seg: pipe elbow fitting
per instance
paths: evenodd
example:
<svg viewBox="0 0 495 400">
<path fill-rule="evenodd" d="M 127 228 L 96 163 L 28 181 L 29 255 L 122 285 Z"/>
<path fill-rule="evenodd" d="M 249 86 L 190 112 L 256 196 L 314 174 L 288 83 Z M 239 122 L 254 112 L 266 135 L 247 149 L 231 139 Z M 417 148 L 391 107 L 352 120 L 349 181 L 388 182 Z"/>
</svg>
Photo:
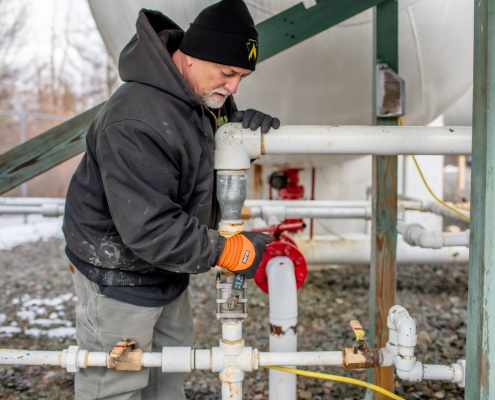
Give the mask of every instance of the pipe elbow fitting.
<svg viewBox="0 0 495 400">
<path fill-rule="evenodd" d="M 414 347 L 417 343 L 416 325 L 414 320 L 408 315 L 402 318 L 397 322 L 398 340 L 398 345 L 402 347 Z"/>
<path fill-rule="evenodd" d="M 443 246 L 443 236 L 442 232 L 438 232 L 428 231 L 425 230 L 420 233 L 416 239 L 417 246 L 424 248 L 441 249 Z"/>
<path fill-rule="evenodd" d="M 215 134 L 214 167 L 217 170 L 246 170 L 250 168 L 251 160 L 259 158 L 262 153 L 262 135 L 260 129 L 253 131 L 249 129 L 243 129 L 241 123 L 228 123 L 221 126 Z"/>
<path fill-rule="evenodd" d="M 397 324 L 399 320 L 405 317 L 409 316 L 409 314 L 405 308 L 403 306 L 399 305 L 395 305 L 390 308 L 389 313 L 387 320 L 387 325 L 390 329 L 394 329 L 397 330 Z"/>
<path fill-rule="evenodd" d="M 397 365 L 396 372 L 397 375 L 400 379 L 405 380 L 417 382 L 421 382 L 423 379 L 423 366 L 421 362 L 417 362 L 414 357 L 414 363 L 410 369 L 408 371 L 398 367 Z"/>
</svg>

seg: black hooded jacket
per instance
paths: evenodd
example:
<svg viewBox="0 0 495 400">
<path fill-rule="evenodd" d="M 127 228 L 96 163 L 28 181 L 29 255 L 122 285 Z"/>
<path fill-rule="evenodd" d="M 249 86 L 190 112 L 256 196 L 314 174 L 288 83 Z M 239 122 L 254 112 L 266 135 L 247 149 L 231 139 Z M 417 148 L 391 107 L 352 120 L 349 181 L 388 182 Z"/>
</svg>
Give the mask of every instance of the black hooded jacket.
<svg viewBox="0 0 495 400">
<path fill-rule="evenodd" d="M 159 12 L 141 9 L 136 25 L 137 33 L 121 52 L 119 63 L 119 73 L 124 83 L 106 103 L 95 118 L 87 134 L 87 150 L 71 181 L 67 196 L 64 225 L 68 257 L 87 278 L 99 284 L 102 293 L 137 305 L 158 306 L 172 301 L 187 287 L 189 274 L 208 271 L 214 264 L 223 242 L 215 228 L 219 212 L 215 194 L 215 176 L 213 166 L 214 134 L 219 120 L 226 121 L 236 109 L 231 96 L 221 110 L 210 111 L 184 79 L 172 60 L 171 54 L 178 49 L 184 32 L 172 21 Z"/>
</svg>

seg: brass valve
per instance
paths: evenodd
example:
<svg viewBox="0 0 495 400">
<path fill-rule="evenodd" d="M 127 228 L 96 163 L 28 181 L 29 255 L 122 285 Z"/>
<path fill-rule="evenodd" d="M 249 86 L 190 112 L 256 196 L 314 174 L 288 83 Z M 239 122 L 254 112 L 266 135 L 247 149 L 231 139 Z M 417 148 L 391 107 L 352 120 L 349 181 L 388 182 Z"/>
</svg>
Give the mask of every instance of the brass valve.
<svg viewBox="0 0 495 400">
<path fill-rule="evenodd" d="M 142 357 L 143 353 L 141 349 L 135 349 L 136 342 L 128 340 L 127 338 L 123 338 L 122 341 L 117 342 L 117 344 L 110 350 L 109 355 L 107 362 L 107 366 L 109 369 L 133 371 L 139 371 L 142 367 Z"/>
<path fill-rule="evenodd" d="M 375 367 L 379 365 L 379 353 L 377 349 L 367 347 L 367 342 L 365 337 L 365 333 L 360 323 L 356 320 L 351 320 L 350 324 L 355 334 L 356 338 L 354 346 L 350 348 L 345 348 L 343 358 L 345 367 L 349 369 L 358 369 Z"/>
</svg>

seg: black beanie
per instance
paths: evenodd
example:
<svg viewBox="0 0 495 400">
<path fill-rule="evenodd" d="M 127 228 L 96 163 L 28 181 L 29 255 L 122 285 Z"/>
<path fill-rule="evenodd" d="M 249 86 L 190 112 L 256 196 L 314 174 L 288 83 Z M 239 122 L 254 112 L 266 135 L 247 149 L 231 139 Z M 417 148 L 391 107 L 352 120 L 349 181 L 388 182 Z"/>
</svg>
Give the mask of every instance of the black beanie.
<svg viewBox="0 0 495 400">
<path fill-rule="evenodd" d="M 206 8 L 198 15 L 185 34 L 180 49 L 183 53 L 202 60 L 254 70 L 258 56 L 258 34 L 255 28 L 254 22 L 243 0 L 223 0 Z"/>
</svg>

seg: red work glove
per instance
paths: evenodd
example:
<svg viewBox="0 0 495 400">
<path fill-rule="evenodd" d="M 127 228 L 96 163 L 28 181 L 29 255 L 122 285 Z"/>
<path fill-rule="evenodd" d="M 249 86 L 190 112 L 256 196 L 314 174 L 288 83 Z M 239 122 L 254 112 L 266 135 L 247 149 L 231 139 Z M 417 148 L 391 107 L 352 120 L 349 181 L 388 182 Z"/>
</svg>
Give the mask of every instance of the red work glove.
<svg viewBox="0 0 495 400">
<path fill-rule="evenodd" d="M 244 276 L 249 279 L 253 278 L 263 256 L 267 244 L 271 243 L 273 240 L 272 236 L 257 232 L 242 232 L 231 237 L 225 239 L 225 244 L 216 264 L 221 267 Z"/>
</svg>

